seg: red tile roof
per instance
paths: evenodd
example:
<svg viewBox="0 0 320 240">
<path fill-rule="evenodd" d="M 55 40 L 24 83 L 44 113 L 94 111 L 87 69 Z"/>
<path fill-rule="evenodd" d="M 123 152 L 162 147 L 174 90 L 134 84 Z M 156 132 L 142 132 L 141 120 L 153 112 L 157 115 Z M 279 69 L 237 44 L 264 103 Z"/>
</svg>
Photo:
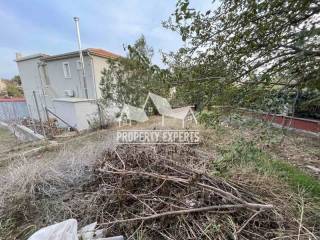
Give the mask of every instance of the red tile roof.
<svg viewBox="0 0 320 240">
<path fill-rule="evenodd" d="M 82 51 L 84 55 L 87 55 L 88 53 L 92 55 L 101 57 L 106 58 L 115 59 L 121 57 L 121 56 L 105 50 L 104 49 L 92 48 L 86 48 L 88 49 L 83 49 L 83 51 Z M 63 59 L 71 57 L 75 57 L 79 56 L 79 51 L 73 51 L 75 52 L 70 52 L 62 54 L 55 55 L 43 57 L 42 59 L 45 61 L 49 61 Z"/>
<path fill-rule="evenodd" d="M 104 49 L 94 48 L 88 48 L 87 50 L 92 54 L 98 56 L 106 58 L 109 58 L 113 59 L 121 57 L 121 56 L 105 50 Z"/>
</svg>

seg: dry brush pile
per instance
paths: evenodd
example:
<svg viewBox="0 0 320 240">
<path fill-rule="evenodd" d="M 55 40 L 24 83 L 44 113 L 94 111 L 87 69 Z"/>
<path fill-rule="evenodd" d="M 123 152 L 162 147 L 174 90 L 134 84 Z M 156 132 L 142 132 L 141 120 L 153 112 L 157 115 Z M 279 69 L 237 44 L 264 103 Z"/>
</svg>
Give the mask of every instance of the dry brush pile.
<svg viewBox="0 0 320 240">
<path fill-rule="evenodd" d="M 114 151 L 109 150 L 103 153 L 94 166 L 94 179 L 82 188 L 83 192 L 77 195 L 77 209 L 73 199 L 68 203 L 74 214 L 80 218 L 86 216 L 86 221 L 98 221 L 100 228 L 105 229 L 106 235 L 122 234 L 131 239 L 270 239 L 278 236 L 286 231 L 290 232 L 292 228 L 287 219 L 277 212 L 272 205 L 265 203 L 252 193 L 241 186 L 226 181 L 222 178 L 208 175 L 191 167 L 196 164 L 204 166 L 204 162 L 208 162 L 209 155 L 188 147 L 174 146 L 120 146 Z M 78 204 L 80 197 L 82 203 Z"/>
<path fill-rule="evenodd" d="M 45 133 L 46 136 L 50 138 L 61 134 L 65 131 L 67 130 L 59 127 L 58 128 L 58 124 L 57 119 L 49 119 L 49 121 L 44 121 L 41 123 L 40 121 L 28 118 L 22 120 L 21 124 L 29 128 L 42 135 Z"/>
<path fill-rule="evenodd" d="M 12 236 L 28 236 L 37 229 L 70 218 L 77 218 L 80 227 L 97 221 L 100 228 L 104 230 L 106 236 L 123 235 L 130 239 L 270 239 L 285 235 L 287 239 L 297 239 L 297 234 L 315 239 L 314 235 L 298 222 L 292 220 L 292 213 L 271 199 L 251 192 L 244 185 L 227 181 L 223 178 L 210 174 L 210 167 L 213 156 L 196 148 L 176 145 L 140 146 L 114 146 L 110 138 L 103 140 L 73 151 L 73 146 L 68 147 L 52 159 L 35 161 L 31 160 L 8 169 L 8 174 L 0 178 L 4 184 L 0 190 L 0 239 L 26 239 Z M 9 230 L 3 225 L 8 219 L 12 225 Z M 7 237 L 1 238 L 1 228 Z"/>
</svg>

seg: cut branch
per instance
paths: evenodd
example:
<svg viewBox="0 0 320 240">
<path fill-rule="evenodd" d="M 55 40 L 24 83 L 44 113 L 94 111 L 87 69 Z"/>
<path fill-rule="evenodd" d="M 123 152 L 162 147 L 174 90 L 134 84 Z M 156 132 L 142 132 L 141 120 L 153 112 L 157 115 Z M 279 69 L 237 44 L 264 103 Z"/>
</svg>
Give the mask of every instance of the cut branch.
<svg viewBox="0 0 320 240">
<path fill-rule="evenodd" d="M 273 208 L 273 205 L 265 205 L 261 204 L 247 203 L 248 204 L 226 205 L 221 205 L 198 208 L 188 209 L 182 210 L 165 212 L 157 214 L 151 215 L 152 216 L 139 217 L 127 219 L 118 220 L 106 223 L 101 223 L 100 226 L 106 226 L 114 224 L 124 223 L 136 221 L 144 221 L 151 220 L 167 216 L 177 215 L 181 215 L 193 213 L 204 212 L 214 211 L 228 209 L 239 209 L 243 208 L 248 209 L 269 209 Z"/>
</svg>

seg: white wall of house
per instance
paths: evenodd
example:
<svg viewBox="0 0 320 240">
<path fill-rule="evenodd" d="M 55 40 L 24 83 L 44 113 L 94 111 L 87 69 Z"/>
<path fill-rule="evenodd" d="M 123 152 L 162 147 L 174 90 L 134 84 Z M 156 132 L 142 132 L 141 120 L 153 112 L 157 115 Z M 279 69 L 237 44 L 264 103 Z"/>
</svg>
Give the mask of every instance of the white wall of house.
<svg viewBox="0 0 320 240">
<path fill-rule="evenodd" d="M 24 91 L 24 95 L 30 112 L 31 117 L 34 118 L 38 119 L 38 115 L 36 106 L 33 94 L 33 91 L 35 91 L 38 101 L 39 109 L 42 118 L 46 116 L 45 115 L 44 108 L 41 106 L 44 106 L 44 99 L 39 97 L 42 93 L 42 85 L 38 69 L 38 63 L 40 63 L 40 57 L 36 58 L 34 58 L 22 61 L 18 61 L 17 63 L 20 77 L 21 77 L 22 86 Z"/>
<path fill-rule="evenodd" d="M 57 60 L 51 60 L 46 62 L 46 66 L 49 80 L 49 84 L 48 88 L 51 88 L 58 95 L 54 97 L 65 97 L 65 90 L 70 90 L 74 91 L 76 97 L 85 98 L 84 84 L 81 70 L 79 67 L 79 57 L 72 57 L 74 58 L 69 58 Z M 94 80 L 92 75 L 91 64 L 90 58 L 88 56 L 84 56 L 84 63 L 86 80 L 88 92 L 88 98 L 95 98 Z M 64 64 L 68 64 L 70 71 L 70 76 L 65 76 L 64 68 Z"/>
<path fill-rule="evenodd" d="M 50 84 L 46 87 L 53 89 L 55 93 L 57 93 L 55 97 L 64 97 L 64 90 L 73 90 L 75 93 L 75 97 L 80 97 L 85 98 L 84 85 L 81 70 L 77 67 L 79 63 L 79 57 L 74 57 L 72 58 L 62 59 L 60 60 L 48 61 L 46 66 Z M 95 56 L 84 56 L 84 61 L 86 80 L 88 91 L 88 97 L 92 99 L 97 99 L 101 98 L 100 83 L 103 69 L 108 66 L 106 59 L 101 57 Z M 70 68 L 70 77 L 64 77 L 63 64 L 68 63 Z"/>
<path fill-rule="evenodd" d="M 99 98 L 101 98 L 102 94 L 101 96 L 100 84 L 102 76 L 102 72 L 104 68 L 109 68 L 109 66 L 106 59 L 101 57 L 95 56 L 92 57 L 93 63 L 93 70 L 96 82 L 97 96 Z"/>
<path fill-rule="evenodd" d="M 79 66 L 79 57 L 69 57 L 62 59 L 50 59 L 41 61 L 40 57 L 21 61 L 17 61 L 17 63 L 27 103 L 30 108 L 32 117 L 38 119 L 37 109 L 35 103 L 33 95 L 33 91 L 36 91 L 40 111 L 42 119 L 46 119 L 45 105 L 54 112 L 57 113 L 57 109 L 53 103 L 53 99 L 62 98 L 66 98 L 65 90 L 70 90 L 74 92 L 74 98 L 85 98 L 84 81 L 83 83 L 82 72 Z M 108 66 L 105 58 L 85 55 L 84 58 L 84 66 L 89 99 L 97 99 L 101 98 L 100 84 L 103 68 Z M 68 75 L 64 67 L 64 63 L 69 66 Z M 40 63 L 41 67 L 37 67 Z"/>
<path fill-rule="evenodd" d="M 78 130 L 82 130 L 90 128 L 89 122 L 98 121 L 98 110 L 94 100 L 90 99 L 68 98 L 60 98 L 55 100 L 54 98 L 53 103 L 55 107 L 59 113 L 61 118 L 67 123 Z M 66 127 L 64 123 L 58 120 L 59 124 Z"/>
</svg>

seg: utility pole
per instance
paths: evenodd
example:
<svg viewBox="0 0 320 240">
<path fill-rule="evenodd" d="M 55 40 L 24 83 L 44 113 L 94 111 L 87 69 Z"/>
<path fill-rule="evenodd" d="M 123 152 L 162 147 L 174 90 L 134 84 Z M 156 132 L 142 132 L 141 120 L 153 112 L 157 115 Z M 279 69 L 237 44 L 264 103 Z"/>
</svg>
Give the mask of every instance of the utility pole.
<svg viewBox="0 0 320 240">
<path fill-rule="evenodd" d="M 80 57 L 80 61 L 82 73 L 83 81 L 85 96 L 88 100 L 88 92 L 86 78 L 85 74 L 84 61 L 82 51 L 81 40 L 80 36 L 79 21 L 79 17 L 74 17 L 74 19 L 76 26 L 77 37 L 79 52 Z"/>
</svg>

